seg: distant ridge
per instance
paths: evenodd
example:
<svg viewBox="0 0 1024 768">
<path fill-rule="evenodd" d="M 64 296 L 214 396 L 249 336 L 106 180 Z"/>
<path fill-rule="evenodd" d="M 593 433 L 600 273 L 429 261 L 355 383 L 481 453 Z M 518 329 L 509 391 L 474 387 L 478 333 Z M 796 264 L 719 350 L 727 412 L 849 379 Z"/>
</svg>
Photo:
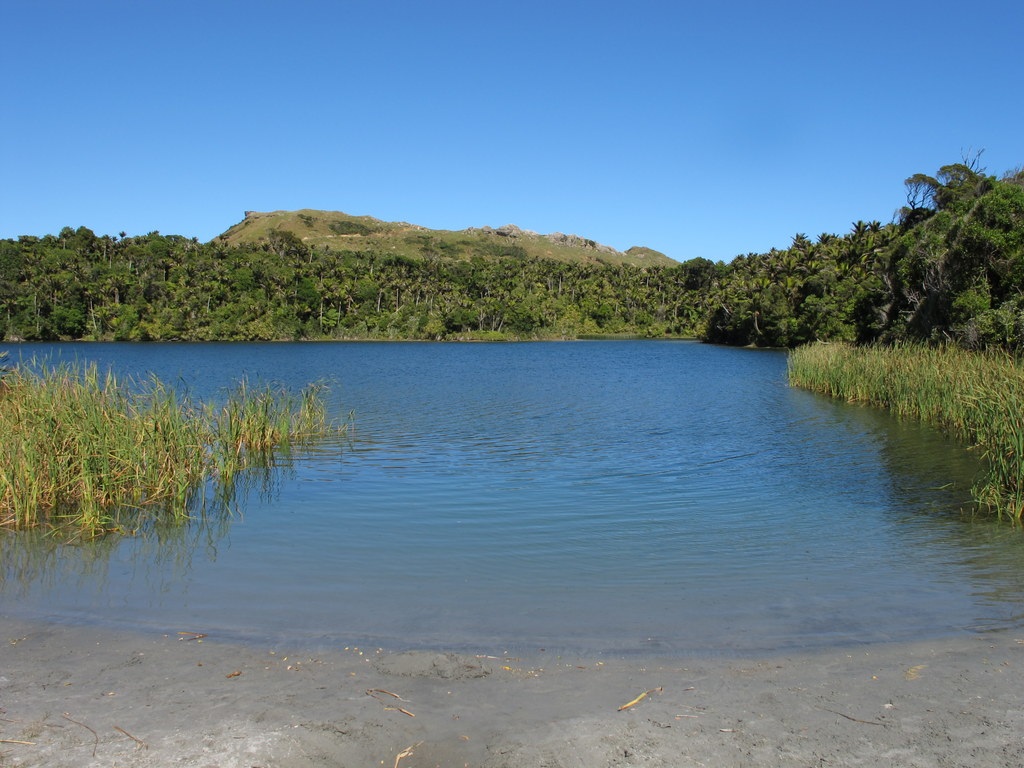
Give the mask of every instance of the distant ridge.
<svg viewBox="0 0 1024 768">
<path fill-rule="evenodd" d="M 375 252 L 417 259 L 428 258 L 468 259 L 475 257 L 517 256 L 524 258 L 546 258 L 575 263 L 633 264 L 639 266 L 670 266 L 678 263 L 664 254 L 649 248 L 635 246 L 623 252 L 578 235 L 561 233 L 539 234 L 510 224 L 494 228 L 486 226 L 453 231 L 432 229 L 404 222 L 386 222 L 370 216 L 355 216 L 339 212 L 305 209 L 297 211 L 245 212 L 243 219 L 214 240 L 230 245 L 250 244 L 280 239 L 283 233 L 289 233 L 309 247 L 355 252 Z"/>
</svg>

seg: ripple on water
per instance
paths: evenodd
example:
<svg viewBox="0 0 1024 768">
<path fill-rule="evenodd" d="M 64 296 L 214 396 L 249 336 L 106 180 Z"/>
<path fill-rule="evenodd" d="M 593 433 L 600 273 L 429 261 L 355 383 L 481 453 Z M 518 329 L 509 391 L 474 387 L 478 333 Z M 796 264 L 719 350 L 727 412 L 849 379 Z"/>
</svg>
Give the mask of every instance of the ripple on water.
<svg viewBox="0 0 1024 768">
<path fill-rule="evenodd" d="M 54 353 L 94 359 L 132 373 L 153 370 L 201 395 L 226 388 L 240 373 L 297 387 L 316 379 L 331 381 L 330 402 L 339 415 L 356 412 L 351 435 L 293 453 L 270 485 L 254 485 L 230 520 L 203 521 L 163 538 L 73 548 L 54 556 L 43 553 L 53 542 L 26 547 L 23 539 L 3 538 L 1 610 L 148 626 L 216 628 L 226 634 L 356 640 L 405 647 L 536 647 L 623 652 L 745 652 L 915 637 L 1021 624 L 1024 574 L 1020 532 L 958 515 L 976 467 L 974 458 L 933 431 L 786 387 L 784 354 L 663 341 L 508 345 L 433 344 L 50 346 Z"/>
</svg>

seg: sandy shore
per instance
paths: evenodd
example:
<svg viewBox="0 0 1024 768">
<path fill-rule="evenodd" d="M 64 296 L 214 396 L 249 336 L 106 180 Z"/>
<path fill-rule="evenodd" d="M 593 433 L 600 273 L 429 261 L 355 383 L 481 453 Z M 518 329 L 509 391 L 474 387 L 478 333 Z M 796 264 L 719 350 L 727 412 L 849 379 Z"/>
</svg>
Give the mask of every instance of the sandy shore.
<svg viewBox="0 0 1024 768">
<path fill-rule="evenodd" d="M 699 658 L 647 659 L 479 656 L 348 648 L 315 653 L 287 647 L 247 647 L 179 634 L 132 635 L 104 630 L 34 624 L 3 618 L 0 651 L 0 766 L 187 766 L 229 768 L 332 766 L 540 768 L 622 766 L 971 766 L 1024 766 L 1024 639 L 1003 633 L 910 644 L 872 646 L 765 658 Z M 648 694 L 633 706 L 619 710 L 644 692 Z"/>
</svg>

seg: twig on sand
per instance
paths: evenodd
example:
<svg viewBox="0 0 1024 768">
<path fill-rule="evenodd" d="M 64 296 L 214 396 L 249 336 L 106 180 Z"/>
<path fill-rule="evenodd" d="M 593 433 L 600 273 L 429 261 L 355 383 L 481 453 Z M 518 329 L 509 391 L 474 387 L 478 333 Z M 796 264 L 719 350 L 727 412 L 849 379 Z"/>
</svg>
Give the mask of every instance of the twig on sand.
<svg viewBox="0 0 1024 768">
<path fill-rule="evenodd" d="M 857 718 L 829 708 L 822 708 L 826 711 L 842 717 L 854 722 L 865 724 L 881 726 L 885 727 L 887 724 L 882 722 L 865 720 Z"/>
<path fill-rule="evenodd" d="M 617 711 L 624 711 L 636 705 L 650 694 L 656 692 L 660 693 L 664 689 L 661 687 L 650 689 L 644 692 L 629 702 L 619 707 Z"/>
<path fill-rule="evenodd" d="M 379 693 L 387 695 L 404 702 L 407 701 L 397 694 L 383 689 L 367 689 L 365 693 L 383 704 L 386 711 L 398 711 L 410 717 L 415 717 L 415 714 L 401 707 L 389 705 L 377 695 Z"/>
<path fill-rule="evenodd" d="M 35 742 L 7 739 L 0 739 L 0 744 L 10 744 L 30 746 L 34 746 Z"/>
<path fill-rule="evenodd" d="M 398 763 L 400 763 L 402 758 L 408 758 L 413 756 L 413 752 L 419 745 L 423 743 L 422 741 L 418 741 L 411 746 L 407 746 L 407 748 L 398 753 L 394 758 L 394 768 L 398 768 Z"/>
<path fill-rule="evenodd" d="M 375 693 L 379 693 L 387 695 L 392 697 L 400 701 L 407 701 L 399 695 L 390 691 L 383 689 L 377 688 L 369 689 L 366 691 L 367 695 L 373 696 Z"/>
<path fill-rule="evenodd" d="M 99 741 L 98 733 L 92 728 L 86 724 L 72 718 L 69 713 L 66 712 L 61 714 L 63 718 L 88 730 L 94 735 L 95 739 L 92 756 L 95 757 Z"/>
<path fill-rule="evenodd" d="M 148 749 L 148 744 L 144 741 L 136 737 L 124 729 L 116 725 L 112 727 L 117 731 L 121 733 L 134 741 L 140 746 L 145 749 Z"/>
</svg>

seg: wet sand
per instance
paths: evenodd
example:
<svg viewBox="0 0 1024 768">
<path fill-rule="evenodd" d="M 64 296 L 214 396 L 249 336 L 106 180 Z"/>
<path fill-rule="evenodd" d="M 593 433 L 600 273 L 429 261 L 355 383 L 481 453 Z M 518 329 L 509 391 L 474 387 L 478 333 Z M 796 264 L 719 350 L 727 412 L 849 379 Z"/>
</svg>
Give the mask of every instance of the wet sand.
<svg viewBox="0 0 1024 768">
<path fill-rule="evenodd" d="M 565 658 L 538 652 L 528 658 L 341 648 L 312 653 L 283 645 L 256 647 L 179 634 L 131 634 L 108 630 L 30 623 L 0 616 L 0 766 L 176 766 L 234 768 L 333 766 L 540 768 L 623 766 L 841 766 L 986 767 L 1024 765 L 1024 639 L 1009 632 L 909 644 L 876 645 L 757 658 Z"/>
</svg>

